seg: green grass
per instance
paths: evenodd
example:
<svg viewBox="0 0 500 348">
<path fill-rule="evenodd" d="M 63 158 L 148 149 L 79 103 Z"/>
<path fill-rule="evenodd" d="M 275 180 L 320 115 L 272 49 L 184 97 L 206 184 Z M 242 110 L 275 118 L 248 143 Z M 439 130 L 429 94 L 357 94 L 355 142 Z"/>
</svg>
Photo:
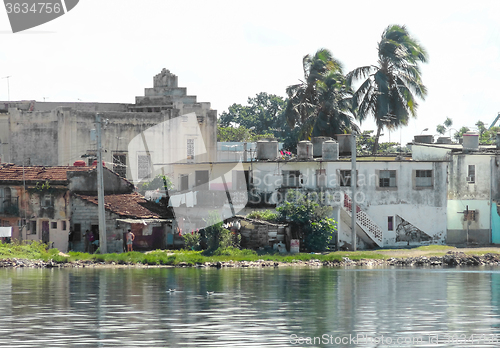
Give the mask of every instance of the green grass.
<svg viewBox="0 0 500 348">
<path fill-rule="evenodd" d="M 60 255 L 57 249 L 46 250 L 46 245 L 38 242 L 26 243 L 15 243 L 9 244 L 0 244 L 0 259 L 15 258 L 61 262 L 87 261 L 121 264 L 168 265 L 178 265 L 182 263 L 193 265 L 199 263 L 212 262 L 243 261 L 256 261 L 261 260 L 279 262 L 287 262 L 308 261 L 316 259 L 322 262 L 327 261 L 340 261 L 344 256 L 352 260 L 371 259 L 387 259 L 393 256 L 381 252 L 390 252 L 391 249 L 372 251 L 344 251 L 316 254 L 307 253 L 289 254 L 284 254 L 264 252 L 258 252 L 246 249 L 242 250 L 234 248 L 218 249 L 210 254 L 206 254 L 201 251 L 181 250 L 157 250 L 146 253 L 138 252 L 129 252 L 117 254 L 113 253 L 107 254 L 92 254 L 77 252 L 69 252 L 67 256 Z M 431 245 L 410 249 L 398 249 L 398 251 L 405 250 L 416 250 L 424 252 L 426 256 L 441 256 L 450 250 L 461 250 L 453 247 L 438 245 Z M 499 253 L 494 250 L 466 252 L 470 255 L 483 255 L 487 253 Z"/>
</svg>

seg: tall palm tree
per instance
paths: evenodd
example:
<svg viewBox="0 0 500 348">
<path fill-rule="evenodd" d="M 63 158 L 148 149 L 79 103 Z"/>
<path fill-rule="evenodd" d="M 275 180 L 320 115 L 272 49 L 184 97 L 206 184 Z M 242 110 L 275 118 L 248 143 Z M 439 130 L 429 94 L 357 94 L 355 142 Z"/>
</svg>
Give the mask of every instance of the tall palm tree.
<svg viewBox="0 0 500 348">
<path fill-rule="evenodd" d="M 354 94 L 353 105 L 357 111 L 357 116 L 360 122 L 364 120 L 370 115 L 374 116 L 377 126 L 377 133 L 373 153 L 377 151 L 381 130 L 385 127 L 392 129 L 407 124 L 409 116 L 415 117 L 418 106 L 416 98 L 425 99 L 427 91 L 421 80 L 421 74 L 419 63 L 427 62 L 428 56 L 425 50 L 408 32 L 405 26 L 391 25 L 385 29 L 378 45 L 378 64 L 358 68 L 347 74 L 347 82 L 350 86 L 354 80 L 365 79 Z"/>
<path fill-rule="evenodd" d="M 292 127 L 299 125 L 301 129 L 301 138 L 308 138 L 312 136 L 336 134 L 357 126 L 353 124 L 354 119 L 351 109 L 350 101 L 352 97 L 352 89 L 348 86 L 342 71 L 341 64 L 334 58 L 329 50 L 321 48 L 313 56 L 307 55 L 303 58 L 304 79 L 298 84 L 289 86 L 286 90 L 289 98 L 286 107 L 285 114 L 288 124 Z"/>
</svg>

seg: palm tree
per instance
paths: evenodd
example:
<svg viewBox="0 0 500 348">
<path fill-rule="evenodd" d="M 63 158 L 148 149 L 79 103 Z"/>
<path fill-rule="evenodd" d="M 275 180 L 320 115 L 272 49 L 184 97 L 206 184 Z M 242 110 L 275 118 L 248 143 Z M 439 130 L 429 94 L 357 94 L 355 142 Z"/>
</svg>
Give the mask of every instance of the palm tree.
<svg viewBox="0 0 500 348">
<path fill-rule="evenodd" d="M 408 32 L 405 26 L 391 25 L 385 29 L 378 45 L 378 60 L 377 65 L 366 66 L 355 69 L 347 75 L 347 81 L 349 85 L 356 79 L 365 79 L 354 94 L 353 105 L 357 110 L 357 116 L 360 122 L 364 120 L 370 115 L 374 116 L 377 126 L 377 133 L 373 153 L 377 151 L 381 130 L 385 127 L 392 129 L 407 124 L 409 116 L 415 117 L 418 105 L 416 98 L 425 99 L 427 91 L 421 80 L 421 74 L 419 63 L 427 62 L 428 56 L 425 50 Z"/>
<path fill-rule="evenodd" d="M 288 123 L 292 128 L 298 125 L 301 129 L 301 138 L 307 138 L 320 135 L 331 135 L 344 132 L 352 127 L 358 128 L 353 124 L 354 119 L 351 106 L 352 90 L 348 85 L 342 71 L 341 64 L 334 58 L 329 50 L 323 48 L 318 50 L 313 56 L 306 55 L 303 59 L 304 80 L 298 84 L 289 86 L 286 90 L 289 98 L 286 106 L 285 115 Z"/>
</svg>

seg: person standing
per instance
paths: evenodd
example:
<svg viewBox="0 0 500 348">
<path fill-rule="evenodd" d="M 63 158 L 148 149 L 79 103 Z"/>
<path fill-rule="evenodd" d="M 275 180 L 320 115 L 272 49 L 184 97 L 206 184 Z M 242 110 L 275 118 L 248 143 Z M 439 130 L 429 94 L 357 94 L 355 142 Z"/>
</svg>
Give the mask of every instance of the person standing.
<svg viewBox="0 0 500 348">
<path fill-rule="evenodd" d="M 133 251 L 133 241 L 135 240 L 135 236 L 131 231 L 129 228 L 128 231 L 126 234 L 126 239 L 127 251 Z"/>
</svg>

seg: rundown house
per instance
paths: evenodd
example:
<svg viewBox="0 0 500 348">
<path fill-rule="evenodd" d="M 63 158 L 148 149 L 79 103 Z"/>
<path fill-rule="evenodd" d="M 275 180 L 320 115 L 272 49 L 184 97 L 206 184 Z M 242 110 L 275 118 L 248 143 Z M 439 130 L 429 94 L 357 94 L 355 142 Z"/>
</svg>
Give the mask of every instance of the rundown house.
<svg viewBox="0 0 500 348">
<path fill-rule="evenodd" d="M 0 164 L 0 222 L 4 227 L 12 226 L 12 238 L 19 240 L 31 240 L 44 242 L 62 251 L 68 250 L 71 229 L 72 249 L 83 251 L 85 244 L 84 234 L 86 230 L 98 230 L 97 203 L 97 172 L 95 167 L 63 166 L 65 167 L 20 166 L 9 164 Z M 134 192 L 134 185 L 105 167 L 103 172 L 106 206 L 108 246 L 110 251 L 121 251 L 121 236 L 117 236 L 117 225 L 116 218 L 155 219 L 161 219 L 160 215 L 139 204 L 146 203 L 143 197 Z M 158 226 L 150 224 L 151 228 Z M 148 230 L 143 234 L 148 235 Z M 165 221 L 161 221 L 162 227 Z M 89 211 L 93 212 L 86 215 Z"/>
<path fill-rule="evenodd" d="M 0 164 L 0 222 L 2 226 L 12 226 L 12 239 L 23 240 L 34 240 L 52 244 L 60 250 L 67 251 L 68 236 L 70 228 L 71 208 L 68 172 L 87 172 L 91 168 L 74 167 L 70 166 L 64 167 L 49 167 L 35 166 L 25 167 L 9 164 Z"/>
<path fill-rule="evenodd" d="M 496 145 L 479 145 L 479 133 L 469 132 L 463 135 L 463 144 L 439 143 L 432 143 L 431 139 L 424 141 L 416 138 L 412 146 L 413 158 L 419 160 L 444 160 L 449 161 L 447 192 L 447 244 L 463 245 L 467 244 L 500 244 L 500 217 L 499 213 L 500 195 L 500 133 L 497 137 Z"/>
<path fill-rule="evenodd" d="M 133 244 L 134 250 L 152 250 L 165 248 L 166 244 L 166 236 L 170 232 L 172 219 L 162 219 L 160 215 L 153 212 L 144 206 L 148 204 L 143 196 L 137 193 L 126 193 L 122 194 L 108 194 L 104 196 L 107 244 L 107 252 L 112 253 L 121 253 L 125 248 L 123 235 L 130 228 L 136 237 Z M 73 240 L 73 249 L 79 251 L 88 251 L 88 241 L 83 237 L 86 230 L 92 231 L 98 239 L 99 234 L 98 211 L 98 201 L 96 195 L 88 196 L 90 195 L 73 194 L 72 205 L 72 226 L 74 230 L 75 236 L 82 236 Z"/>
</svg>

